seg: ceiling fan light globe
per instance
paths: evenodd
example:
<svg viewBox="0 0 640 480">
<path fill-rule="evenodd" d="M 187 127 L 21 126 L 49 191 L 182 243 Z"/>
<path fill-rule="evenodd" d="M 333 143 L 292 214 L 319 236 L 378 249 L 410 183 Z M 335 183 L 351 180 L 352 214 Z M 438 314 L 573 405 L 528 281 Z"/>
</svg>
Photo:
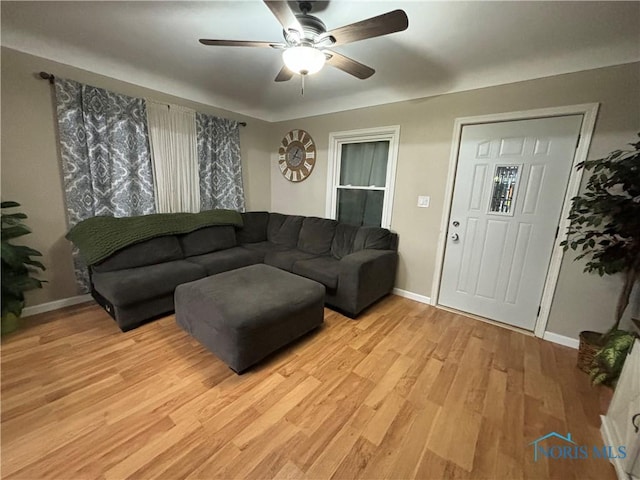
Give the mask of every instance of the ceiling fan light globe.
<svg viewBox="0 0 640 480">
<path fill-rule="evenodd" d="M 283 60 L 287 68 L 293 72 L 304 75 L 313 74 L 321 70 L 326 60 L 325 54 L 319 50 L 315 48 L 307 46 L 296 46 L 283 50 Z"/>
</svg>

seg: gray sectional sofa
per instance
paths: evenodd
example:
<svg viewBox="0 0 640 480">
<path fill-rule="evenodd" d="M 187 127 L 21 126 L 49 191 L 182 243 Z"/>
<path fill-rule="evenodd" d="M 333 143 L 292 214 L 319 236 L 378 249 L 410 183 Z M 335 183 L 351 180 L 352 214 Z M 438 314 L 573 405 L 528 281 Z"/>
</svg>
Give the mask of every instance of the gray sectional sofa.
<svg viewBox="0 0 640 480">
<path fill-rule="evenodd" d="M 93 296 L 116 321 L 123 331 L 134 328 L 146 321 L 174 310 L 174 290 L 178 285 L 223 272 L 255 264 L 264 263 L 322 283 L 326 288 L 325 304 L 353 318 L 370 305 L 390 292 L 394 284 L 398 259 L 397 248 L 398 236 L 387 229 L 346 225 L 330 219 L 287 215 L 265 212 L 243 212 L 243 228 L 226 225 L 205 227 L 187 234 L 160 236 L 122 249 L 90 268 Z"/>
</svg>

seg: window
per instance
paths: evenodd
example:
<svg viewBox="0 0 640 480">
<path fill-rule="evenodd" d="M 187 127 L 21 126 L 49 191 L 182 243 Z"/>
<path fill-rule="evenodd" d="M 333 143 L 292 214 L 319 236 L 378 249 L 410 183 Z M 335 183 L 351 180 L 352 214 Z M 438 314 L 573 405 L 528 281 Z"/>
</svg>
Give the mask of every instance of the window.
<svg viewBox="0 0 640 480">
<path fill-rule="evenodd" d="M 399 126 L 330 133 L 329 141 L 329 164 L 327 206 L 327 216 L 348 224 L 357 225 L 390 227 L 396 162 L 398 152 Z"/>
</svg>

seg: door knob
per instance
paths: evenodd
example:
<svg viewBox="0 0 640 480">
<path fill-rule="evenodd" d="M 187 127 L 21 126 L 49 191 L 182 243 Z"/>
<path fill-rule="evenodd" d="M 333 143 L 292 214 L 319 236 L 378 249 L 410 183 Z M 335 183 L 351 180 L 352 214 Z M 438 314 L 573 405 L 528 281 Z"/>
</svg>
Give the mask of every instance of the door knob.
<svg viewBox="0 0 640 480">
<path fill-rule="evenodd" d="M 459 239 L 459 235 L 457 233 L 453 233 L 450 237 L 453 241 L 458 241 Z"/>
</svg>

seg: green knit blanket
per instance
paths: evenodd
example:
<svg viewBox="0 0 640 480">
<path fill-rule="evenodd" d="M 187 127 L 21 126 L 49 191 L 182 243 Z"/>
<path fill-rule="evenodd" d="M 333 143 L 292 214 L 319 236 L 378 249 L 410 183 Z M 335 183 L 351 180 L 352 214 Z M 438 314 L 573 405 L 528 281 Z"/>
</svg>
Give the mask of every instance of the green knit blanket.
<svg viewBox="0 0 640 480">
<path fill-rule="evenodd" d="M 117 251 L 127 246 L 160 236 L 188 233 L 212 225 L 230 225 L 242 227 L 243 221 L 240 212 L 229 210 L 218 209 L 205 211 L 198 213 L 179 213 L 157 214 L 121 218 L 102 216 L 92 217 L 78 223 L 67 233 L 66 238 L 75 244 L 87 265 L 93 265 L 105 259 Z"/>
</svg>

